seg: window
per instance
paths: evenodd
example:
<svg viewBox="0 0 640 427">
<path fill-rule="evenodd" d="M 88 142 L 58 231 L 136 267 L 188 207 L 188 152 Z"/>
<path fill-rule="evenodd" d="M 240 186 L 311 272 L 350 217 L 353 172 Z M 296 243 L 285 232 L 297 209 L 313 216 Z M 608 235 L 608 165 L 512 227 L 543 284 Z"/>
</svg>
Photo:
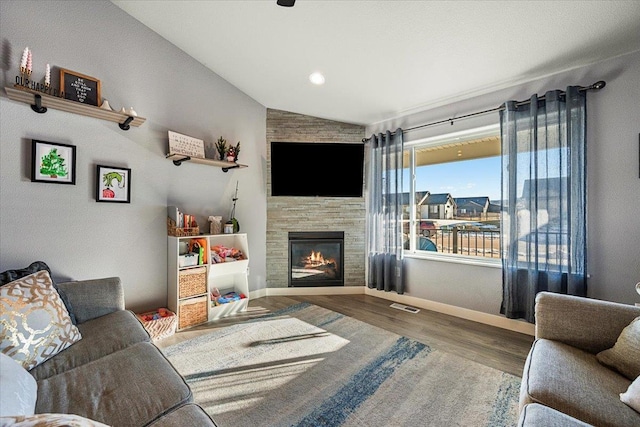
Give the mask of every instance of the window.
<svg viewBox="0 0 640 427">
<path fill-rule="evenodd" d="M 438 253 L 438 257 L 454 257 L 458 259 L 492 260 L 497 263 L 500 259 L 501 175 L 500 139 L 499 125 L 405 143 L 405 175 L 404 179 L 406 195 L 403 199 L 407 202 L 404 211 L 405 249 L 410 253 L 425 255 Z"/>
</svg>

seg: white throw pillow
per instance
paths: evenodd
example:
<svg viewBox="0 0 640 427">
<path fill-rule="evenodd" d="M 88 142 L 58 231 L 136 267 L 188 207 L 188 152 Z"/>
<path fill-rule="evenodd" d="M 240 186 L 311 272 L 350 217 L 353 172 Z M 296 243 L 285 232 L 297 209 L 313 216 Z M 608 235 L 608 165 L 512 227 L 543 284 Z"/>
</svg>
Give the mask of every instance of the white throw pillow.
<svg viewBox="0 0 640 427">
<path fill-rule="evenodd" d="M 636 411 L 640 413 L 640 376 L 632 382 L 626 392 L 620 394 L 620 398 L 622 402 L 626 404 Z"/>
<path fill-rule="evenodd" d="M 37 385 L 36 381 L 31 374 L 21 366 L 21 364 L 5 354 L 0 353 L 0 417 L 11 415 L 33 415 L 35 410 L 37 395 Z"/>
<path fill-rule="evenodd" d="M 56 414 L 46 413 L 44 414 L 38 414 L 30 416 L 22 416 L 0 417 L 0 427 L 87 427 L 110 427 L 97 421 L 96 421 L 72 414 Z"/>
<path fill-rule="evenodd" d="M 602 351 L 597 354 L 597 360 L 603 364 L 613 368 L 631 380 L 636 379 L 640 374 L 640 317 L 637 317 L 626 327 L 622 331 L 613 347 Z"/>
<path fill-rule="evenodd" d="M 68 312 L 60 296 L 54 287 L 48 272 L 44 270 L 29 275 L 0 287 L 0 352 L 4 353 L 20 363 L 25 369 L 29 370 L 42 363 L 81 339 L 81 335 L 77 327 L 73 325 Z"/>
</svg>

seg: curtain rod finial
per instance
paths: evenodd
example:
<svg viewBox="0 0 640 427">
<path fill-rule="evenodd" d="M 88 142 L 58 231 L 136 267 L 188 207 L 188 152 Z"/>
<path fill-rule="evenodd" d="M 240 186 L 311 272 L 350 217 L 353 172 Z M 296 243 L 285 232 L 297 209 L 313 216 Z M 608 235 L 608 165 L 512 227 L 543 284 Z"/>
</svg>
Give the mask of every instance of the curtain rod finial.
<svg viewBox="0 0 640 427">
<path fill-rule="evenodd" d="M 595 83 L 591 86 L 591 89 L 599 90 L 605 87 L 606 86 L 606 82 L 601 80 Z"/>
</svg>

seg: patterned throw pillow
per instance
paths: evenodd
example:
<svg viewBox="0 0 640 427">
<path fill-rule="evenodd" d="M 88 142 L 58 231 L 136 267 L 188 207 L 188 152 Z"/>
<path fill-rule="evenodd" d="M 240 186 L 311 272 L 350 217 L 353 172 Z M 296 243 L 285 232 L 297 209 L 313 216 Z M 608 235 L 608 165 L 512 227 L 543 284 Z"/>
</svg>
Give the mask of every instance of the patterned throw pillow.
<svg viewBox="0 0 640 427">
<path fill-rule="evenodd" d="M 44 414 L 37 414 L 30 416 L 22 416 L 0 417 L 0 426 L 7 427 L 11 426 L 12 427 L 108 427 L 108 426 L 99 422 L 76 415 L 72 414 L 58 414 L 46 413 Z"/>
<path fill-rule="evenodd" d="M 41 261 L 35 261 L 25 268 L 9 270 L 0 273 L 0 287 L 6 284 L 22 278 L 39 271 L 46 270 L 51 278 L 51 270 L 45 262 Z M 58 288 L 52 277 L 52 283 L 54 287 L 58 292 L 71 318 L 73 325 L 77 324 L 70 302 L 64 292 Z"/>
<path fill-rule="evenodd" d="M 81 335 L 76 326 L 72 324 L 69 314 L 58 293 L 53 286 L 48 271 L 40 271 L 0 287 L 0 351 L 17 361 L 28 371 L 81 339 Z"/>
</svg>

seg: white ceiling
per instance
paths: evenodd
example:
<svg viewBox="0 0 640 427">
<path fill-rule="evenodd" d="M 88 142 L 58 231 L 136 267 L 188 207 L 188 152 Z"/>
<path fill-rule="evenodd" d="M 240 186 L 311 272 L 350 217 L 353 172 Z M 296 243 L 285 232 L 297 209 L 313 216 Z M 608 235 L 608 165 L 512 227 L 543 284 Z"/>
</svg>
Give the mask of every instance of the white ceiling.
<svg viewBox="0 0 640 427">
<path fill-rule="evenodd" d="M 112 0 L 116 5 L 266 107 L 351 123 L 368 124 L 450 103 L 640 49 L 640 1 L 361 1 L 297 0 L 293 8 L 277 7 L 276 0 L 228 1 Z M 323 87 L 310 84 L 308 75 L 320 70 L 327 78 Z"/>
</svg>

